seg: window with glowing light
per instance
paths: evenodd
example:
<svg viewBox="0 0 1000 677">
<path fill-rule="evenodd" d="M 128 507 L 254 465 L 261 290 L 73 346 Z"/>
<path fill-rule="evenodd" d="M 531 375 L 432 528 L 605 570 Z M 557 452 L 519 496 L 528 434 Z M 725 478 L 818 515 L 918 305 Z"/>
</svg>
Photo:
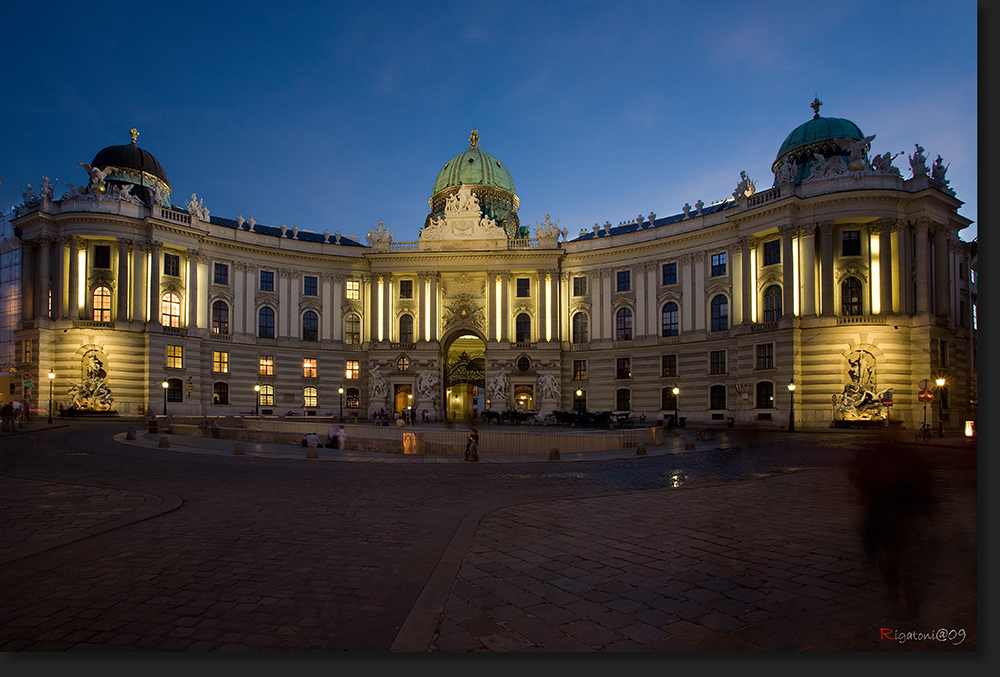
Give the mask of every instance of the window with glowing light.
<svg viewBox="0 0 1000 677">
<path fill-rule="evenodd" d="M 180 297 L 175 293 L 171 293 L 164 294 L 161 300 L 161 323 L 163 326 L 176 328 L 180 326 Z"/>
<path fill-rule="evenodd" d="M 318 378 L 318 358 L 305 358 L 303 361 L 303 378 Z"/>
<path fill-rule="evenodd" d="M 228 352 L 213 351 L 213 373 L 228 373 Z"/>
<path fill-rule="evenodd" d="M 178 369 L 183 368 L 183 347 L 178 345 L 167 345 L 166 363 L 166 367 Z"/>
<path fill-rule="evenodd" d="M 111 321 L 111 290 L 105 286 L 99 286 L 94 290 L 92 299 L 93 309 L 93 321 L 107 322 Z"/>
<path fill-rule="evenodd" d="M 273 376 L 274 372 L 274 359 L 273 355 L 259 355 L 259 366 L 258 371 L 259 375 L 269 376 Z"/>
<path fill-rule="evenodd" d="M 229 308 L 226 302 L 218 300 L 213 303 L 212 312 L 212 332 L 216 334 L 224 335 L 229 333 Z"/>
<path fill-rule="evenodd" d="M 347 300 L 360 300 L 360 280 L 347 280 L 346 282 L 345 295 Z"/>
<path fill-rule="evenodd" d="M 360 372 L 359 361 L 355 360 L 347 360 L 345 363 L 345 379 L 350 380 L 356 380 L 360 379 Z"/>
<path fill-rule="evenodd" d="M 316 387 L 309 386 L 311 387 L 305 387 L 303 391 L 303 406 L 309 408 L 313 408 L 318 406 L 318 391 Z"/>
</svg>

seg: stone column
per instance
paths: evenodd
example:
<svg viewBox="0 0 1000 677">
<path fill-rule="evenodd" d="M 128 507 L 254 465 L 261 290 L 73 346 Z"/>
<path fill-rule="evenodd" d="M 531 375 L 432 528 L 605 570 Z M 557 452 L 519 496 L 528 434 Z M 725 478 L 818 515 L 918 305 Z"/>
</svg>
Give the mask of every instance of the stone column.
<svg viewBox="0 0 1000 677">
<path fill-rule="evenodd" d="M 501 272 L 501 341 L 510 341 L 509 326 L 510 304 L 510 286 L 511 274 L 507 271 Z"/>
<path fill-rule="evenodd" d="M 550 321 L 551 325 L 551 340 L 556 342 L 560 341 L 562 335 L 560 326 L 561 312 L 560 314 L 561 284 L 561 276 L 557 268 L 549 271 L 549 279 L 551 283 L 549 310 Z"/>
<path fill-rule="evenodd" d="M 895 312 L 905 315 L 912 315 L 912 255 L 910 237 L 910 225 L 904 221 L 895 221 L 892 226 L 892 239 L 894 243 L 894 251 L 892 277 L 892 286 L 895 291 L 893 308 Z"/>
<path fill-rule="evenodd" d="M 439 293 L 440 273 L 432 273 L 430 276 L 430 307 L 431 329 L 431 340 L 438 341 L 440 338 L 438 333 L 439 313 Z"/>
<path fill-rule="evenodd" d="M 415 341 L 427 341 L 426 320 L 429 316 L 428 303 L 426 288 L 427 273 L 422 271 L 417 273 L 417 310 L 416 317 L 414 321 L 416 323 L 414 334 Z"/>
<path fill-rule="evenodd" d="M 926 220 L 922 219 L 916 223 L 914 232 L 915 240 L 915 250 L 914 254 L 916 266 L 916 314 L 930 313 L 930 292 L 929 288 L 930 274 L 930 267 L 928 233 L 929 224 Z"/>
<path fill-rule="evenodd" d="M 616 322 L 613 316 L 614 282 L 616 275 L 616 271 L 612 268 L 608 267 L 601 269 L 602 281 L 601 285 L 602 305 L 601 323 L 602 327 L 602 338 L 614 341 L 617 337 L 616 330 Z"/>
<path fill-rule="evenodd" d="M 633 267 L 633 277 L 635 281 L 635 299 L 634 338 L 644 337 L 648 334 L 647 325 L 647 317 L 645 299 L 645 292 L 646 288 L 645 279 L 645 263 L 640 263 Z"/>
<path fill-rule="evenodd" d="M 189 250 L 186 254 L 187 261 L 188 277 L 187 301 L 188 327 L 197 329 L 199 326 L 198 319 L 199 301 L 198 296 L 199 292 L 198 277 L 198 262 L 199 254 L 198 250 Z"/>
<path fill-rule="evenodd" d="M 590 336 L 590 341 L 597 341 L 603 338 L 601 317 L 603 317 L 602 297 L 601 290 L 602 278 L 601 269 L 594 269 L 588 273 L 588 292 L 590 295 L 592 304 L 591 309 Z"/>
<path fill-rule="evenodd" d="M 160 277 L 162 253 L 162 243 L 158 242 L 152 242 L 151 279 L 151 286 L 149 296 L 149 321 L 157 323 L 161 322 L 160 311 Z"/>
<path fill-rule="evenodd" d="M 686 252 L 678 257 L 678 263 L 681 269 L 678 271 L 682 295 L 680 313 L 680 332 L 686 332 L 692 331 L 694 327 L 694 305 L 696 301 L 694 294 L 693 274 L 692 274 L 694 255 Z"/>
<path fill-rule="evenodd" d="M 497 304 L 496 281 L 498 276 L 498 272 L 494 270 L 486 270 L 486 341 L 495 341 L 497 338 L 497 324 L 496 320 Z"/>
<path fill-rule="evenodd" d="M 748 237 L 742 237 L 737 243 L 740 249 L 741 257 L 741 276 L 740 305 L 742 313 L 741 318 L 742 323 L 750 324 L 754 323 L 753 310 L 753 298 L 755 293 L 753 281 L 752 250 L 757 244 L 755 239 Z M 737 299 L 734 298 L 734 307 Z"/>
<path fill-rule="evenodd" d="M 322 340 L 326 341 L 344 339 L 339 326 L 342 318 L 341 307 L 341 300 L 343 296 L 342 283 L 343 276 L 329 273 L 322 273 L 322 280 L 323 287 L 322 296 L 322 305 L 324 316 L 322 323 L 323 330 Z"/>
<path fill-rule="evenodd" d="M 235 261 L 234 266 L 234 333 L 250 333 L 255 334 L 253 327 L 255 323 L 254 309 L 248 301 L 247 264 L 242 261 Z"/>
<path fill-rule="evenodd" d="M 131 244 L 132 272 L 132 296 L 130 321 L 137 322 L 143 322 L 147 321 L 146 282 L 147 259 L 148 245 L 140 245 L 134 241 Z"/>
<path fill-rule="evenodd" d="M 802 229 L 800 234 L 799 247 L 801 278 L 801 286 L 800 312 L 802 317 L 812 317 L 816 315 L 815 236 L 815 225 L 809 225 Z"/>
<path fill-rule="evenodd" d="M 706 299 L 705 288 L 705 275 L 706 261 L 709 255 L 704 253 L 700 256 L 692 257 L 691 266 L 690 266 L 692 278 L 691 287 L 694 291 L 694 301 L 693 308 L 694 314 L 693 321 L 695 330 L 706 330 L 710 329 L 710 325 L 706 319 L 706 306 L 709 299 Z"/>
<path fill-rule="evenodd" d="M 793 255 L 793 238 L 797 228 L 792 225 L 780 227 L 782 267 L 782 316 L 794 316 L 795 273 Z"/>
<path fill-rule="evenodd" d="M 660 319 L 657 312 L 657 291 L 660 285 L 659 284 L 658 276 L 661 264 L 656 261 L 649 261 L 645 263 L 646 278 L 647 282 L 646 289 L 647 319 L 647 336 L 659 337 L 661 327 Z"/>
<path fill-rule="evenodd" d="M 572 277 L 569 273 L 563 272 L 559 274 L 561 307 L 559 314 L 558 312 L 559 322 L 560 341 L 572 341 L 571 327 L 572 321 L 569 310 L 570 306 L 570 297 L 572 285 Z"/>
<path fill-rule="evenodd" d="M 892 244 L 892 230 L 893 222 L 889 219 L 881 219 L 875 223 L 878 229 L 879 251 L 880 286 L 880 314 L 890 314 L 895 312 L 893 305 L 893 282 L 894 274 L 893 269 L 895 262 Z"/>
<path fill-rule="evenodd" d="M 392 291 L 393 273 L 385 273 L 381 276 L 383 281 L 382 292 L 383 305 L 382 326 L 383 336 L 386 341 L 393 341 L 393 306 Z"/>
<path fill-rule="evenodd" d="M 35 296 L 35 260 L 38 248 L 34 241 L 23 241 L 21 248 L 21 319 L 26 322 L 30 321 L 34 318 L 36 309 Z"/>
<path fill-rule="evenodd" d="M 72 235 L 70 238 L 70 252 L 68 289 L 67 310 L 67 319 L 76 320 L 80 319 L 79 298 L 79 252 L 81 245 L 81 239 Z M 25 291 L 30 294 L 30 289 Z M 21 301 L 26 304 L 26 299 Z"/>
<path fill-rule="evenodd" d="M 833 236 L 834 226 L 833 222 L 823 222 L 818 225 L 820 236 L 821 266 L 820 274 L 821 284 L 821 315 L 835 315 L 834 298 L 833 244 Z"/>
<path fill-rule="evenodd" d="M 52 240 L 44 236 L 38 239 L 38 246 L 36 254 L 37 264 L 37 270 L 35 288 L 35 303 L 36 307 L 35 318 L 49 318 L 49 293 L 51 288 L 50 269 Z"/>
<path fill-rule="evenodd" d="M 55 243 L 55 275 L 53 287 L 53 319 L 66 319 L 68 312 L 68 287 L 66 258 L 67 242 L 66 237 L 58 237 Z"/>
<path fill-rule="evenodd" d="M 950 278 L 950 232 L 946 224 L 938 224 L 934 230 L 935 242 L 934 283 L 935 297 L 935 316 L 942 318 L 947 318 L 951 316 Z"/>
<path fill-rule="evenodd" d="M 116 313 L 115 320 L 122 322 L 128 321 L 129 283 L 128 265 L 130 241 L 126 239 L 122 238 L 118 240 L 118 269 L 116 281 Z"/>
</svg>

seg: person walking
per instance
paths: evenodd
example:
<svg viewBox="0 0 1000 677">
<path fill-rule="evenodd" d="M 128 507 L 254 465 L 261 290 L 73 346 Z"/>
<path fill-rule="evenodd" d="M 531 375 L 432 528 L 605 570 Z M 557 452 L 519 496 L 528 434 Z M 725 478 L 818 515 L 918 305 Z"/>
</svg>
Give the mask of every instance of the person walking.
<svg viewBox="0 0 1000 677">
<path fill-rule="evenodd" d="M 479 437 L 479 433 L 477 429 L 472 427 L 467 437 L 467 443 L 465 451 L 465 461 L 479 461 L 478 451 Z"/>
<path fill-rule="evenodd" d="M 337 436 L 338 448 L 342 450 L 347 449 L 348 435 L 345 428 L 341 425 L 336 432 Z"/>
<path fill-rule="evenodd" d="M 15 432 L 14 423 L 14 409 L 12 403 L 6 402 L 0 410 L 0 417 L 2 417 L 2 432 Z"/>
</svg>

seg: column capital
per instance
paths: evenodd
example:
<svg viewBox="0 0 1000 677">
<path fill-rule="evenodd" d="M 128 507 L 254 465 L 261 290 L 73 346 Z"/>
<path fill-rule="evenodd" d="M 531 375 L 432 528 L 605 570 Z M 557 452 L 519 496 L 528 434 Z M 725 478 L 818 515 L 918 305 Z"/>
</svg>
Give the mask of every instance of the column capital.
<svg viewBox="0 0 1000 677">
<path fill-rule="evenodd" d="M 816 224 L 817 228 L 821 235 L 826 236 L 832 235 L 834 228 L 834 221 L 821 221 Z"/>
<path fill-rule="evenodd" d="M 779 227 L 779 233 L 782 238 L 792 237 L 797 233 L 799 229 L 797 224 L 786 224 Z"/>
</svg>

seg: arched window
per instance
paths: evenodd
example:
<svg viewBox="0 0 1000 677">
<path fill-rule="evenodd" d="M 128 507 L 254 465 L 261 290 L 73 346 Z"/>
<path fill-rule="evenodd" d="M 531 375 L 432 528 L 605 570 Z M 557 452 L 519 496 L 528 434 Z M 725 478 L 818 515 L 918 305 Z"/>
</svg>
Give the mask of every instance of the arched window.
<svg viewBox="0 0 1000 677">
<path fill-rule="evenodd" d="M 632 340 L 632 311 L 628 308 L 621 308 L 616 315 L 616 340 L 621 341 Z"/>
<path fill-rule="evenodd" d="M 161 325 L 168 327 L 179 327 L 180 315 L 180 298 L 176 293 L 170 292 L 163 295 L 161 301 Z"/>
<path fill-rule="evenodd" d="M 318 391 L 316 387 L 310 386 L 303 389 L 303 407 L 310 407 L 314 408 L 318 406 Z"/>
<path fill-rule="evenodd" d="M 167 379 L 168 383 L 168 387 L 166 393 L 168 403 L 169 402 L 176 402 L 178 403 L 183 402 L 183 383 L 182 379 L 176 378 Z"/>
<path fill-rule="evenodd" d="M 515 341 L 519 343 L 531 341 L 531 321 L 530 316 L 526 313 L 520 313 L 516 319 L 516 324 Z"/>
<path fill-rule="evenodd" d="M 260 308 L 259 314 L 258 337 L 260 338 L 271 339 L 275 338 L 275 314 L 273 309 L 267 306 Z"/>
<path fill-rule="evenodd" d="M 260 406 L 274 406 L 274 385 L 264 384 L 260 386 L 259 401 Z"/>
<path fill-rule="evenodd" d="M 303 314 L 302 325 L 302 341 L 311 341 L 311 342 L 319 340 L 318 333 L 318 315 L 313 311 L 307 311 Z"/>
<path fill-rule="evenodd" d="M 361 328 L 359 315 L 352 313 L 345 316 L 344 333 L 344 344 L 360 344 L 360 328 Z"/>
<path fill-rule="evenodd" d="M 782 288 L 778 285 L 769 285 L 764 292 L 764 313 L 763 322 L 774 322 L 782 318 Z"/>
<path fill-rule="evenodd" d="M 726 387 L 723 385 L 715 385 L 710 387 L 710 409 L 717 410 L 722 410 L 726 409 Z"/>
<path fill-rule="evenodd" d="M 399 317 L 399 343 L 409 344 L 413 343 L 413 317 L 407 313 Z"/>
<path fill-rule="evenodd" d="M 572 341 L 575 345 L 589 342 L 589 324 L 587 315 L 581 311 L 573 315 L 572 328 Z"/>
<path fill-rule="evenodd" d="M 756 384 L 756 408 L 761 409 L 769 409 L 774 408 L 773 383 L 769 381 L 763 381 Z"/>
<path fill-rule="evenodd" d="M 227 382 L 217 382 L 213 384 L 213 404 L 220 405 L 229 405 L 229 387 Z"/>
<path fill-rule="evenodd" d="M 842 313 L 845 316 L 857 316 L 862 315 L 862 285 L 860 280 L 855 277 L 848 277 L 842 282 L 841 289 Z"/>
<path fill-rule="evenodd" d="M 105 286 L 99 286 L 94 290 L 92 299 L 93 311 L 93 321 L 111 322 L 111 290 Z"/>
<path fill-rule="evenodd" d="M 631 411 L 630 394 L 630 389 L 624 388 L 616 390 L 616 411 Z"/>
<path fill-rule="evenodd" d="M 724 331 L 728 329 L 728 300 L 725 295 L 719 294 L 712 299 L 711 306 L 711 332 Z"/>
<path fill-rule="evenodd" d="M 678 305 L 674 302 L 669 302 L 663 306 L 662 313 L 662 337 L 678 336 L 679 332 L 678 323 Z"/>
<path fill-rule="evenodd" d="M 216 334 L 229 334 L 229 309 L 227 303 L 221 300 L 218 300 L 213 303 L 212 312 L 212 332 Z"/>
<path fill-rule="evenodd" d="M 357 388 L 347 388 L 345 395 L 346 395 L 345 400 L 346 406 L 350 409 L 360 409 L 360 390 Z"/>
</svg>

